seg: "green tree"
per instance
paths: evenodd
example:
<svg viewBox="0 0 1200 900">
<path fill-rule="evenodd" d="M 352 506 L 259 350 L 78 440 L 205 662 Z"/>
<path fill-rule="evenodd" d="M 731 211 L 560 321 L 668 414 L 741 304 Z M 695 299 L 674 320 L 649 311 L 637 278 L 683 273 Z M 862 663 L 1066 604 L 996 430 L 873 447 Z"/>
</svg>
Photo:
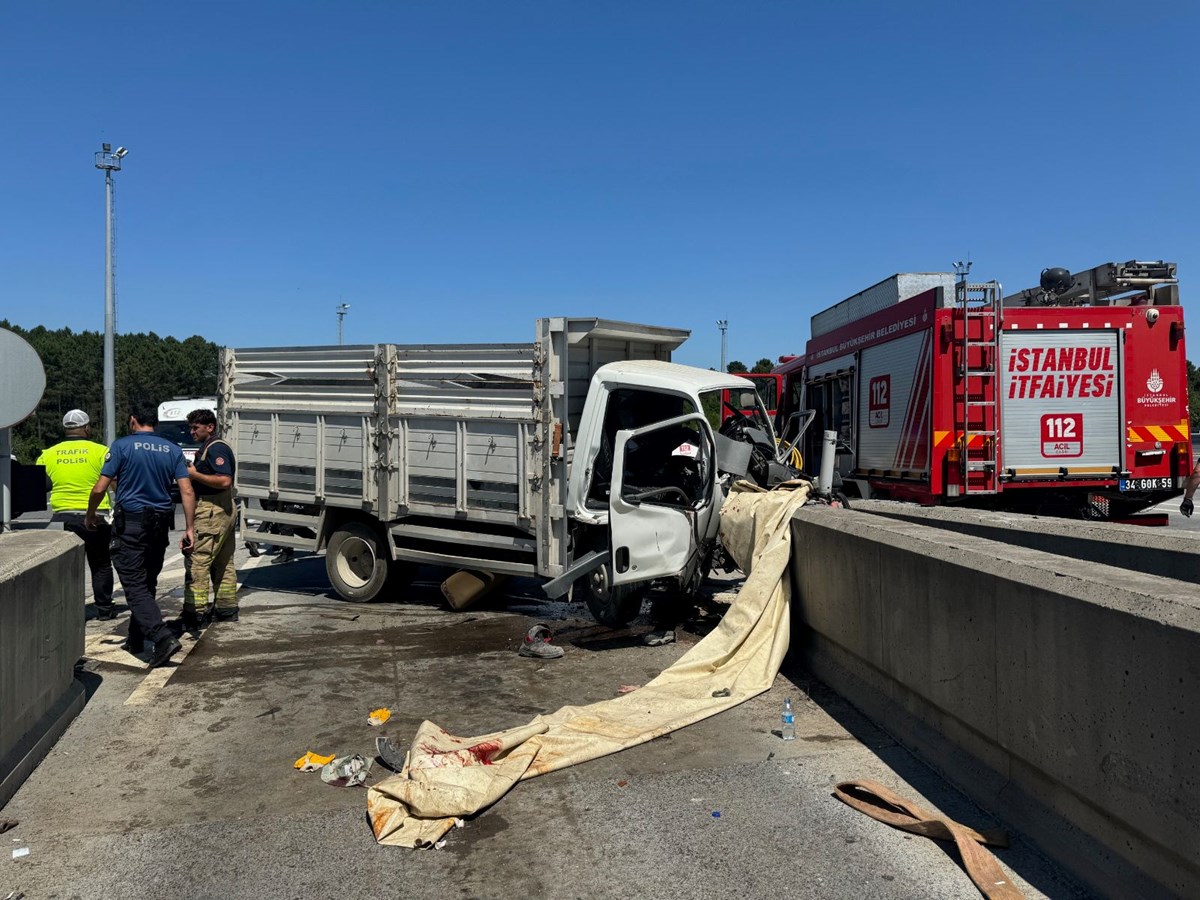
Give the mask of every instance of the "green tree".
<svg viewBox="0 0 1200 900">
<path fill-rule="evenodd" d="M 754 373 L 770 373 L 774 367 L 773 362 L 767 358 L 760 358 L 749 372 Z"/>
<path fill-rule="evenodd" d="M 14 454 L 22 463 L 32 463 L 43 449 L 62 439 L 61 420 L 67 409 L 82 408 L 94 419 L 93 435 L 103 438 L 103 336 L 95 331 L 74 332 L 68 328 L 49 330 L 41 326 L 26 330 L 0 319 L 0 326 L 24 337 L 40 355 L 46 375 L 46 388 L 39 406 L 32 415 L 13 429 Z M 118 421 L 132 403 L 156 408 L 159 403 L 176 396 L 204 396 L 216 393 L 218 350 L 216 344 L 196 335 L 183 340 L 151 334 L 115 335 L 116 380 L 116 402 Z"/>
<path fill-rule="evenodd" d="M 728 363 L 726 371 L 731 374 L 746 374 L 748 370 L 745 364 L 740 361 L 735 360 Z"/>
</svg>

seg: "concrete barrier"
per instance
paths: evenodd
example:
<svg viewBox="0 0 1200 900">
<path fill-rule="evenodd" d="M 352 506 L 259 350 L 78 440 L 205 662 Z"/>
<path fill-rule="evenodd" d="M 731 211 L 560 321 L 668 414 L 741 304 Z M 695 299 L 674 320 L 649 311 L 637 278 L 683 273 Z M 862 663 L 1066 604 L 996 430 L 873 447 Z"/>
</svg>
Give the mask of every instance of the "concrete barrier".
<svg viewBox="0 0 1200 900">
<path fill-rule="evenodd" d="M 1109 896 L 1200 896 L 1200 602 L 1192 585 L 852 510 L 813 506 L 799 510 L 793 522 L 793 616 L 800 621 L 793 642 L 811 670 L 984 806 L 1015 827 L 1100 893 Z"/>
<path fill-rule="evenodd" d="M 81 540 L 62 531 L 19 531 L 0 534 L 0 807 L 9 800 L 81 709 L 85 701 L 84 687 L 74 676 L 75 664 L 84 654 L 84 550 Z"/>
<path fill-rule="evenodd" d="M 854 509 L 904 521 L 933 526 L 963 534 L 969 534 L 1082 560 L 1088 560 L 1129 570 L 1200 584 L 1200 534 L 1159 527 L 1132 527 L 1120 524 L 1042 517 L 955 507 L 922 507 L 910 503 L 854 500 Z"/>
</svg>

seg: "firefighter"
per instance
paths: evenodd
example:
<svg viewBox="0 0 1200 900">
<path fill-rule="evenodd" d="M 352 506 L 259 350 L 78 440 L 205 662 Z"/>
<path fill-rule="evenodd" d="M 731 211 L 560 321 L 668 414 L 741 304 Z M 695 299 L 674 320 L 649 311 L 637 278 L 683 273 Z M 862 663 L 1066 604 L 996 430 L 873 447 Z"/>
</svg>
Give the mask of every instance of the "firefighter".
<svg viewBox="0 0 1200 900">
<path fill-rule="evenodd" d="M 199 409 L 187 415 L 193 441 L 201 442 L 193 464 L 187 468 L 196 496 L 195 530 L 197 539 L 188 557 L 188 570 L 181 621 L 185 628 L 194 630 L 204 626 L 209 620 L 208 600 L 210 579 L 215 589 L 215 608 L 212 614 L 217 621 L 237 622 L 238 618 L 236 570 L 234 564 L 234 531 L 235 515 L 233 497 L 234 455 L 228 443 L 216 436 L 217 421 L 212 409 Z"/>
<path fill-rule="evenodd" d="M 101 517 L 92 531 L 84 527 L 90 489 L 99 477 L 106 451 L 106 446 L 91 440 L 90 418 L 84 410 L 72 409 L 63 416 L 64 440 L 46 449 L 37 459 L 36 464 L 44 466 L 50 488 L 51 522 L 62 524 L 64 529 L 74 534 L 83 541 L 91 579 L 97 619 L 114 619 L 117 614 L 113 601 L 114 580 L 109 548 L 111 530 L 108 522 Z M 97 510 L 107 514 L 111 507 L 106 495 L 100 502 Z"/>
</svg>

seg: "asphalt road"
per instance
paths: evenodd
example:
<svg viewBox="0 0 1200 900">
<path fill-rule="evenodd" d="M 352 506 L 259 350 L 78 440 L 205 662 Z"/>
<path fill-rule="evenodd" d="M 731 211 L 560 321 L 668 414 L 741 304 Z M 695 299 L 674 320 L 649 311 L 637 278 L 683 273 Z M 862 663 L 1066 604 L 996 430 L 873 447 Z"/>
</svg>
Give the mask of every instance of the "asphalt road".
<svg viewBox="0 0 1200 900">
<path fill-rule="evenodd" d="M 283 566 L 239 552 L 242 622 L 212 626 L 177 665 L 150 673 L 116 647 L 127 620 L 88 623 L 89 658 L 80 673 L 92 695 L 85 709 L 2 814 L 21 823 L 0 842 L 27 855 L 0 854 L 0 899 L 17 890 L 32 898 L 378 897 L 753 897 L 958 898 L 978 895 L 950 846 L 897 831 L 846 807 L 830 795 L 836 781 L 867 777 L 978 829 L 998 824 L 839 698 L 794 666 L 786 666 L 771 691 L 732 710 L 642 746 L 520 784 L 509 796 L 451 833 L 443 850 L 415 851 L 377 846 L 366 823 L 364 789 L 331 787 L 291 766 L 306 751 L 369 754 L 380 731 L 405 746 L 424 717 L 464 736 L 522 724 L 540 712 L 611 697 L 621 684 L 644 684 L 710 629 L 741 580 L 727 579 L 681 631 L 678 644 L 643 647 L 648 620 L 616 633 L 596 626 L 580 607 L 536 600 L 532 585 L 516 583 L 509 595 L 457 614 L 444 606 L 433 570 L 396 602 L 350 605 L 331 596 L 321 557 L 300 556 Z M 1027 897 L 1075 898 L 1087 894 L 1017 833 L 997 856 Z M 567 655 L 554 661 L 528 660 L 514 653 L 528 626 L 548 622 Z M 163 606 L 176 611 L 181 601 L 182 559 L 170 559 L 160 587 Z M 797 704 L 797 741 L 784 742 L 774 734 L 784 696 Z M 394 713 L 382 730 L 369 727 L 366 714 L 382 705 Z"/>
</svg>

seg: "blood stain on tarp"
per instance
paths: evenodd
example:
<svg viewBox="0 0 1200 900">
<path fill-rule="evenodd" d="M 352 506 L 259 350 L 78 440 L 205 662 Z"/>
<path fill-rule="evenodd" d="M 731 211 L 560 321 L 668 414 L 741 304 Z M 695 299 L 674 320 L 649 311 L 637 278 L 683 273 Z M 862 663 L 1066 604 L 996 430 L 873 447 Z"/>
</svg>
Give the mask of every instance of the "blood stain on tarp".
<svg viewBox="0 0 1200 900">
<path fill-rule="evenodd" d="M 468 748 L 468 752 L 484 765 L 492 765 L 492 757 L 500 751 L 501 745 L 499 741 L 487 741 Z"/>
<path fill-rule="evenodd" d="M 463 767 L 475 764 L 492 765 L 494 756 L 502 749 L 498 739 L 479 743 L 465 748 L 443 749 L 431 743 L 422 744 L 418 749 L 421 756 L 415 768 L 444 767 L 456 763 Z M 462 743 L 462 739 L 452 738 L 455 743 Z"/>
</svg>

